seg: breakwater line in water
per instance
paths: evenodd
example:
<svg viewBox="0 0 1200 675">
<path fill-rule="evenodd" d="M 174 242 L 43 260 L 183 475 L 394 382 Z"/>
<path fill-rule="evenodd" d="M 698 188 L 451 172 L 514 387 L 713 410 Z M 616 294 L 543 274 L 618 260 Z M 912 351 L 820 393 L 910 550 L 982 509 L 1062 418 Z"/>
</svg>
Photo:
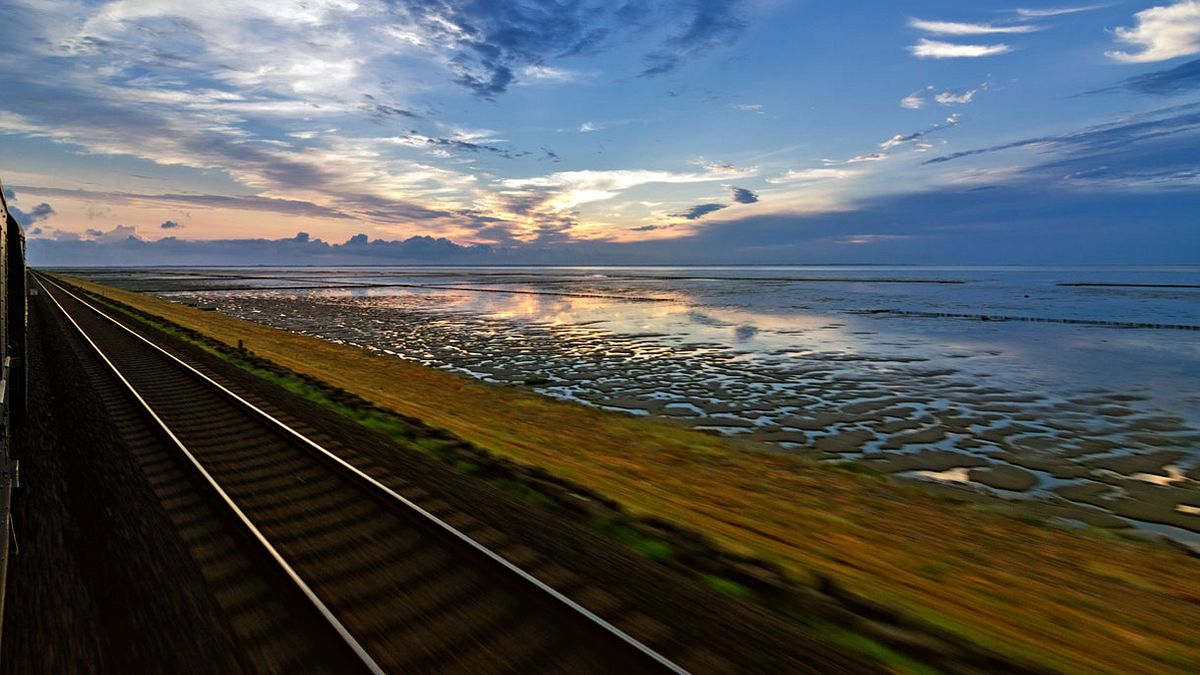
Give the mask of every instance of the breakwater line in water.
<svg viewBox="0 0 1200 675">
<path fill-rule="evenodd" d="M 951 318 L 987 321 L 1009 321 L 1087 325 L 1111 327 L 1200 331 L 1200 325 L 1141 322 L 1109 321 L 1102 320 L 1047 317 L 1030 317 L 984 314 L 918 311 L 893 309 L 870 309 L 868 310 L 847 310 L 851 313 L 871 315 L 888 315 L 933 318 Z"/>
</svg>

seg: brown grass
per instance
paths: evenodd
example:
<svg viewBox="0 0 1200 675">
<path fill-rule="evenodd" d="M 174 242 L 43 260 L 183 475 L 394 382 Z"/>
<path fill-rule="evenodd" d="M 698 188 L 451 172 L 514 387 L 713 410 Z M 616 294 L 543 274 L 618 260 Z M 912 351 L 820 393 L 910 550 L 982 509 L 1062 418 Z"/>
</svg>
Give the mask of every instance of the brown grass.
<svg viewBox="0 0 1200 675">
<path fill-rule="evenodd" d="M 801 581 L 823 572 L 852 590 L 896 606 L 1007 654 L 1023 656 L 1069 672 L 1196 672 L 1200 665 L 1200 563 L 1164 547 L 1085 532 L 1077 533 L 1029 523 L 932 496 L 917 488 L 801 461 L 762 448 L 668 425 L 548 399 L 519 389 L 491 386 L 465 377 L 117 289 L 73 279 L 79 286 L 163 317 L 234 346 L 240 338 L 256 354 L 453 433 L 491 451 L 549 471 L 610 496 L 635 512 L 656 515 L 705 533 L 731 549 L 777 562 Z"/>
</svg>

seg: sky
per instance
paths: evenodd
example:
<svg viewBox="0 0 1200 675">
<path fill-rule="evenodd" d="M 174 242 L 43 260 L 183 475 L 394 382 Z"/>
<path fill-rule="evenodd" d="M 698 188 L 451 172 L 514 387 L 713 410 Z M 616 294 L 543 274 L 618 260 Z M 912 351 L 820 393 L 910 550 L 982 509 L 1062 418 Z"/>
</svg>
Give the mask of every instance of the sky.
<svg viewBox="0 0 1200 675">
<path fill-rule="evenodd" d="M 209 0 L 0 0 L 0 175 L 9 204 L 26 229 L 33 264 L 315 264 L 353 262 L 632 263 L 1188 264 L 1200 262 L 1200 0 L 1082 4 L 977 1 L 641 0 L 307 0 L 296 2 Z"/>
</svg>

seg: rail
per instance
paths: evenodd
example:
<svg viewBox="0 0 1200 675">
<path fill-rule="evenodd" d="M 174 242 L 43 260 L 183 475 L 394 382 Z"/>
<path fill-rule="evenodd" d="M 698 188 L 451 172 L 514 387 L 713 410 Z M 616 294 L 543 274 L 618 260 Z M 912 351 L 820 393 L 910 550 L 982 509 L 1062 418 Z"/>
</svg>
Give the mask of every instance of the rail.
<svg viewBox="0 0 1200 675">
<path fill-rule="evenodd" d="M 233 513 L 255 540 L 259 542 L 371 672 L 384 672 L 381 667 L 254 523 L 234 501 L 183 442 L 160 417 L 67 309 L 45 286 L 50 285 L 146 345 L 187 374 L 241 409 L 317 455 L 329 465 L 336 467 L 342 475 L 376 496 L 422 519 L 425 523 L 512 576 L 552 601 L 565 607 L 605 633 L 615 638 L 669 672 L 686 673 L 685 669 L 583 606 L 424 508 L 375 479 L 341 457 L 304 435 L 114 318 L 98 307 L 57 282 L 39 274 L 35 280 L 122 384 Z"/>
</svg>

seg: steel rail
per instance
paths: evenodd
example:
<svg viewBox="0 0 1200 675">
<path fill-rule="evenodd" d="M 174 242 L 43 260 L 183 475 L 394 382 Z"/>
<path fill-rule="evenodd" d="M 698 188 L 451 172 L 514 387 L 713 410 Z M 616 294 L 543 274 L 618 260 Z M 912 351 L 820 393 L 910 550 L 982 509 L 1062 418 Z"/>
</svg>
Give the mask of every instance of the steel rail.
<svg viewBox="0 0 1200 675">
<path fill-rule="evenodd" d="M 677 675 L 690 675 L 687 670 L 539 579 L 407 498 L 381 483 L 342 458 L 251 403 L 168 351 L 130 328 L 53 280 L 45 279 L 52 285 L 165 356 L 174 363 L 210 385 L 223 395 L 340 467 L 356 480 L 415 513 L 427 522 L 555 600 L 571 609 L 592 623 Z M 172 434 L 172 438 L 184 452 L 188 452 L 177 439 Z M 247 519 L 238 511 L 243 520 L 252 527 Z M 141 400 L 126 381 L 126 386 Z M 195 458 L 188 453 L 189 458 L 196 462 Z M 38 274 L 40 284 L 43 276 Z M 275 554 L 282 564 L 282 558 Z M 205 471 L 205 476 L 212 480 Z"/>
</svg>

